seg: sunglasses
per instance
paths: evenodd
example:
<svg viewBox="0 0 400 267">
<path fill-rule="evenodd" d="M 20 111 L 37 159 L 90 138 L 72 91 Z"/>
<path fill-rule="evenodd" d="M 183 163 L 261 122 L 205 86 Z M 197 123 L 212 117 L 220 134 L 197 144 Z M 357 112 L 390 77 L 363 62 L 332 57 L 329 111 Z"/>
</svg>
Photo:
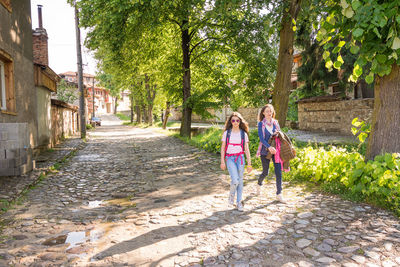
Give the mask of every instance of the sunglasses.
<svg viewBox="0 0 400 267">
<path fill-rule="evenodd" d="M 231 122 L 233 123 L 238 122 L 236 123 L 240 123 L 240 119 L 234 120 L 236 119 L 232 119 Z"/>
</svg>

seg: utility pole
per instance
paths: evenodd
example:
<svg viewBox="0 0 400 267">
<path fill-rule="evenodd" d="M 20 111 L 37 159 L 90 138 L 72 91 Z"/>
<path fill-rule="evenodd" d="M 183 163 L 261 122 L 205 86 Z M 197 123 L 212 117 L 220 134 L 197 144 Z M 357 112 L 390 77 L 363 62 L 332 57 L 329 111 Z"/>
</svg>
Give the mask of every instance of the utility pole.
<svg viewBox="0 0 400 267">
<path fill-rule="evenodd" d="M 92 105 L 93 110 L 92 114 L 92 118 L 95 117 L 95 91 L 94 80 L 94 76 L 92 82 L 93 99 L 93 107 Z"/>
<path fill-rule="evenodd" d="M 79 108 L 80 110 L 80 121 L 81 137 L 82 139 L 86 138 L 86 126 L 85 105 L 84 93 L 83 82 L 82 59 L 81 51 L 81 47 L 80 32 L 79 23 L 78 10 L 76 6 L 76 2 L 74 0 L 75 18 L 76 40 L 77 55 L 78 75 L 78 86 L 80 94 Z"/>
</svg>

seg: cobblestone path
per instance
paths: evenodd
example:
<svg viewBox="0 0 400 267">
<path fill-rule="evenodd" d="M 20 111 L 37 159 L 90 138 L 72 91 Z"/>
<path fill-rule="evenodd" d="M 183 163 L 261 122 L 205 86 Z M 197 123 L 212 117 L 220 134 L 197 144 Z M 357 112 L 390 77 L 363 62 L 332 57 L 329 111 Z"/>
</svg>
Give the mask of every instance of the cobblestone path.
<svg viewBox="0 0 400 267">
<path fill-rule="evenodd" d="M 177 139 L 163 135 L 152 130 L 113 125 L 100 127 L 91 135 L 87 144 L 56 173 L 51 174 L 27 194 L 23 202 L 1 216 L 0 251 L 0 266 L 238 266 L 400 266 L 400 227 L 399 220 L 386 211 L 376 209 L 364 204 L 357 204 L 322 194 L 305 192 L 301 188 L 284 184 L 284 193 L 288 203 L 284 204 L 276 202 L 274 181 L 267 181 L 260 197 L 255 197 L 256 173 L 245 177 L 245 212 L 240 212 L 228 206 L 227 197 L 229 186 L 228 176 L 219 169 L 219 157 L 189 146 Z"/>
</svg>

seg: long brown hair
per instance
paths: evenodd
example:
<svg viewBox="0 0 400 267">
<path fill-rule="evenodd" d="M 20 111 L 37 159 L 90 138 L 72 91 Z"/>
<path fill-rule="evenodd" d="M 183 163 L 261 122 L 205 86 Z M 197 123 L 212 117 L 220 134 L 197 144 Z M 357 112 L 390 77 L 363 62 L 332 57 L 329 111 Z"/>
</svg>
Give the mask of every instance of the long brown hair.
<svg viewBox="0 0 400 267">
<path fill-rule="evenodd" d="M 231 120 L 234 115 L 240 119 L 239 128 L 243 130 L 248 134 L 249 134 L 249 127 L 247 121 L 243 118 L 241 114 L 237 112 L 233 112 L 226 121 L 225 124 L 225 130 L 233 129 L 232 128 L 232 124 Z"/>
<path fill-rule="evenodd" d="M 259 121 L 263 121 L 263 120 L 265 116 L 264 117 L 264 112 L 267 107 L 271 109 L 272 113 L 272 118 L 275 119 L 275 110 L 272 104 L 266 104 L 261 110 L 259 114 Z"/>
</svg>

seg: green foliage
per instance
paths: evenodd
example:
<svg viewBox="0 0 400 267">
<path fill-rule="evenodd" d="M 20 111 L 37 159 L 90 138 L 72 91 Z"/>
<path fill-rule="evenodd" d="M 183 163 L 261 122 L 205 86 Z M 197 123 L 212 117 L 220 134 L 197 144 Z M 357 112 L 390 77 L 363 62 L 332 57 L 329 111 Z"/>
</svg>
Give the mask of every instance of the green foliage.
<svg viewBox="0 0 400 267">
<path fill-rule="evenodd" d="M 287 116 L 287 120 L 292 121 L 298 121 L 298 106 L 296 101 L 300 99 L 297 98 L 298 92 L 299 91 L 295 91 L 291 93 L 289 97 L 288 111 Z"/>
<path fill-rule="evenodd" d="M 354 118 L 352 122 L 352 124 L 354 127 L 353 126 L 351 130 L 353 134 L 353 135 L 357 136 L 360 142 L 360 143 L 364 143 L 368 136 L 371 130 L 371 126 L 370 124 L 365 122 L 366 121 L 359 121 L 358 118 Z"/>
<path fill-rule="evenodd" d="M 88 130 L 93 129 L 93 126 L 90 124 L 86 124 L 86 129 Z"/>
<path fill-rule="evenodd" d="M 57 99 L 61 101 L 63 101 L 67 103 L 74 103 L 74 101 L 78 99 L 79 95 L 78 89 L 76 88 L 74 84 L 71 84 L 66 81 L 67 80 L 61 79 L 59 83 L 57 85 Z"/>
<path fill-rule="evenodd" d="M 327 51 L 333 45 L 332 41 L 335 40 L 340 43 L 345 42 L 344 47 L 350 50 L 353 54 L 357 54 L 357 60 L 354 62 L 352 74 L 348 79 L 353 82 L 364 77 L 367 83 L 372 83 L 376 74 L 382 77 L 391 73 L 393 64 L 399 64 L 400 50 L 400 41 L 399 37 L 400 27 L 400 18 L 399 1 L 357 0 L 358 1 L 341 0 L 339 5 L 339 1 L 327 1 L 327 7 L 326 11 L 328 16 L 321 21 L 320 28 L 317 38 Z M 338 44 L 333 51 L 339 59 L 341 53 L 341 47 Z M 328 67 L 332 66 L 332 59 L 328 56 L 325 60 Z M 342 64 L 338 60 L 334 64 L 339 70 Z M 329 23 L 329 18 L 335 21 L 335 23 Z"/>
<path fill-rule="evenodd" d="M 364 158 L 359 152 L 349 152 L 342 148 L 332 147 L 328 150 L 322 147 L 315 148 L 308 146 L 297 150 L 297 157 L 291 161 L 291 171 L 284 176 L 290 180 L 296 180 L 311 181 L 320 184 L 323 189 L 346 196 L 351 199 L 367 201 L 393 210 L 400 216 L 400 202 L 399 198 L 400 186 L 400 154 L 386 154 L 383 156 L 377 156 L 374 161 L 369 161 L 365 163 Z"/>
</svg>

